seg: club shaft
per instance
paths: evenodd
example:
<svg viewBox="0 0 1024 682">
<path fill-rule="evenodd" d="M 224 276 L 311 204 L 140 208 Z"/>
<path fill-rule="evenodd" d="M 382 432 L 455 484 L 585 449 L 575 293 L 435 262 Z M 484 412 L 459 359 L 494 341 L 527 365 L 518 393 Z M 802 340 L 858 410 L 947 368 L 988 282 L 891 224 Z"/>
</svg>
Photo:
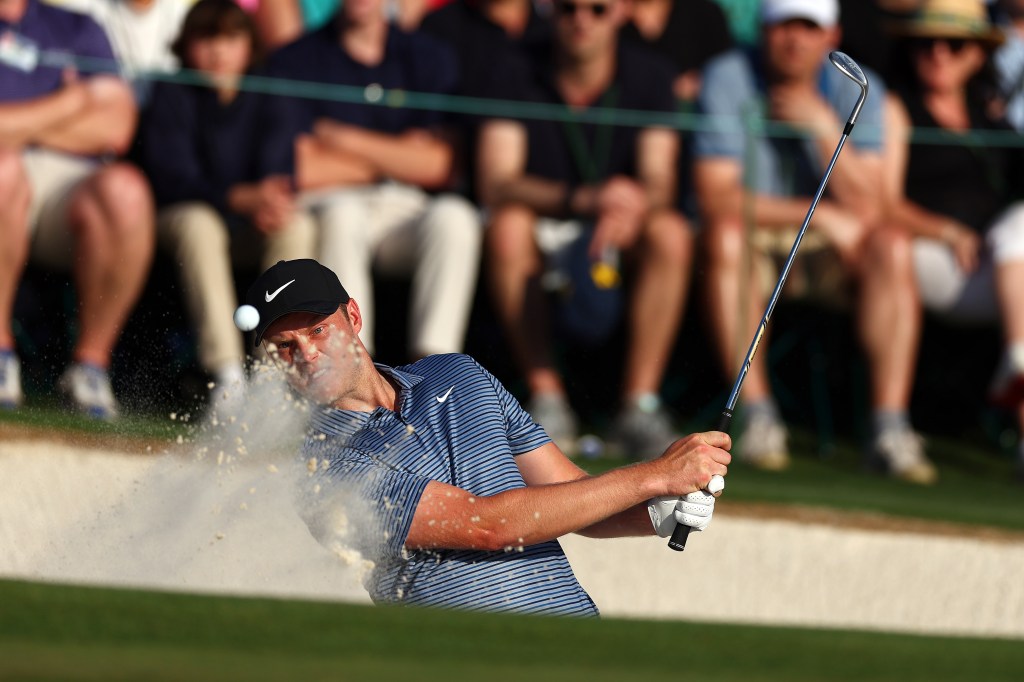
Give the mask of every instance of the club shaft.
<svg viewBox="0 0 1024 682">
<path fill-rule="evenodd" d="M 836 162 L 849 134 L 844 132 L 823 175 L 804 220 L 796 236 L 769 300 L 762 318 L 755 333 L 726 403 L 726 408 L 731 414 L 735 409 L 741 388 L 752 363 L 753 358 L 764 335 L 791 269 L 814 212 L 823 194 Z"/>
<path fill-rule="evenodd" d="M 853 126 L 848 122 L 828 165 L 820 181 L 807 213 L 797 234 L 757 329 L 735 381 L 725 407 L 721 413 L 717 430 L 728 432 L 743 382 L 750 368 L 753 358 L 764 335 L 773 312 L 814 212 L 824 192 L 840 153 Z M 684 551 L 691 527 L 681 524 L 677 524 L 667 546 L 676 551 Z M 859 111 L 863 96 L 854 111 Z"/>
</svg>

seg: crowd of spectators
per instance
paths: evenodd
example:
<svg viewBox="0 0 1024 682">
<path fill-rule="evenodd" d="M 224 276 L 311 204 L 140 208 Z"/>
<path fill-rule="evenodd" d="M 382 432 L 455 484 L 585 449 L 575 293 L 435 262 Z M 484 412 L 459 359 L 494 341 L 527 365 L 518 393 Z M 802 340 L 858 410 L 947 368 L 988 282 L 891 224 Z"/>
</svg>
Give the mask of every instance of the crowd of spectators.
<svg viewBox="0 0 1024 682">
<path fill-rule="evenodd" d="M 675 436 L 672 413 L 662 404 L 661 387 L 696 276 L 722 377 L 732 378 L 858 92 L 826 62 L 829 50 L 843 48 L 866 68 L 871 86 L 863 112 L 813 219 L 791 291 L 849 311 L 868 365 L 872 430 L 866 458 L 900 479 L 927 485 L 938 476 L 908 415 L 924 314 L 1001 325 L 1005 345 L 989 397 L 1016 415 L 1024 434 L 1024 204 L 1024 148 L 1011 140 L 1024 126 L 1024 0 L 941 0 L 0 0 L 0 406 L 16 409 L 24 400 L 11 311 L 21 275 L 29 261 L 70 273 L 78 299 L 76 345 L 56 388 L 74 409 L 110 420 L 120 411 L 109 382 L 112 350 L 143 289 L 154 253 L 175 265 L 202 369 L 214 378 L 209 408 L 230 413 L 246 395 L 246 348 L 231 323 L 238 268 L 314 256 L 337 273 L 364 313 L 363 343 L 375 347 L 374 277 L 394 273 L 410 279 L 407 357 L 462 351 L 479 277 L 525 387 L 529 412 L 566 451 L 574 452 L 580 421 L 554 349 L 559 337 L 600 340 L 621 323 L 627 337 L 612 443 L 634 458 L 656 457 Z M 751 465 L 778 471 L 789 464 L 788 431 L 772 393 L 763 350 L 751 366 L 742 392 L 736 454 Z M 267 76 L 271 83 L 318 83 L 322 97 L 249 86 Z M 433 96 L 442 106 L 406 106 L 387 96 L 403 92 Z M 624 110 L 648 117 L 625 125 L 593 111 Z M 703 115 L 704 126 L 672 128 L 673 115 Z M 365 102 L 330 95 L 339 85 L 360 88 Z M 508 106 L 473 111 L 443 104 L 492 101 Z"/>
</svg>

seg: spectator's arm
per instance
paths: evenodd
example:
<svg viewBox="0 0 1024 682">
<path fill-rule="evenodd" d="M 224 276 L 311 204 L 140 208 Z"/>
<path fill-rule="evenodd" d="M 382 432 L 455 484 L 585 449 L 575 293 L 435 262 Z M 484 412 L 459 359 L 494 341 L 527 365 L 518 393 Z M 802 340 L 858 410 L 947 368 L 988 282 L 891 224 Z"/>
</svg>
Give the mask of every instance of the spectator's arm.
<svg viewBox="0 0 1024 682">
<path fill-rule="evenodd" d="M 542 216 L 563 216 L 571 203 L 572 212 L 580 214 L 593 213 L 596 202 L 596 190 L 588 187 L 577 188 L 572 197 L 567 194 L 573 189 L 565 183 L 525 174 L 527 155 L 527 131 L 522 124 L 508 120 L 490 120 L 483 124 L 479 133 L 477 166 L 479 192 L 484 205 L 492 208 L 511 203 L 524 204 Z"/>
<path fill-rule="evenodd" d="M 451 176 L 453 164 L 453 150 L 450 143 L 431 133 L 420 129 L 413 129 L 399 135 L 395 135 L 344 124 L 327 119 L 319 119 L 314 126 L 314 136 L 328 150 L 333 150 L 366 162 L 372 166 L 379 175 L 405 183 L 429 189 L 439 188 L 447 184 Z"/>
<path fill-rule="evenodd" d="M 380 178 L 377 169 L 368 161 L 346 152 L 328 147 L 319 138 L 301 133 L 294 142 L 295 172 L 295 184 L 300 191 L 330 187 L 371 184 Z"/>
<path fill-rule="evenodd" d="M 679 137 L 676 131 L 665 128 L 649 128 L 640 132 L 637 143 L 638 147 L 637 162 L 639 180 L 646 191 L 649 207 L 653 210 L 670 207 L 674 204 L 677 180 L 677 165 L 679 149 Z"/>
<path fill-rule="evenodd" d="M 88 100 L 85 90 L 81 83 L 73 82 L 50 94 L 28 101 L 4 103 L 0 105 L 0 146 L 19 148 L 30 142 L 44 130 L 70 120 L 85 108 Z"/>
<path fill-rule="evenodd" d="M 101 75 L 89 78 L 85 85 L 88 96 L 84 111 L 70 118 L 62 120 L 38 132 L 30 138 L 30 142 L 61 151 L 74 154 L 91 155 L 109 152 L 122 153 L 128 149 L 134 134 L 138 113 L 132 91 L 125 83 L 116 77 Z"/>
<path fill-rule="evenodd" d="M 703 220 L 709 223 L 724 220 L 743 220 L 749 218 L 761 228 L 784 228 L 800 225 L 806 216 L 810 201 L 810 197 L 778 197 L 766 194 L 758 194 L 751 196 L 744 191 L 742 183 L 742 165 L 734 159 L 725 157 L 713 157 L 699 160 L 694 166 L 694 185 Z M 823 201 L 819 203 L 820 209 L 836 207 L 832 202 Z"/>
</svg>

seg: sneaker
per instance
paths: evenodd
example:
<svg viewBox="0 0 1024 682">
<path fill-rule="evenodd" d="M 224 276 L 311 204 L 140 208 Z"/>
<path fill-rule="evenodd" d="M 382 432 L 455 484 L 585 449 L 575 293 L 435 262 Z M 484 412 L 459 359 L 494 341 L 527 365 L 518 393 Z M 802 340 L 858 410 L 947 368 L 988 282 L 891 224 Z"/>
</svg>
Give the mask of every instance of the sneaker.
<svg viewBox="0 0 1024 682">
<path fill-rule="evenodd" d="M 563 396 L 554 394 L 541 394 L 534 397 L 530 402 L 528 412 L 536 423 L 543 427 L 546 433 L 566 455 L 573 455 L 575 451 L 577 432 L 577 419 L 567 401 Z"/>
<path fill-rule="evenodd" d="M 910 428 L 897 429 L 893 428 L 885 431 L 876 437 L 873 447 L 873 455 L 876 461 L 884 467 L 892 477 L 911 483 L 922 485 L 932 485 L 937 481 L 938 475 L 936 468 L 924 453 L 924 439 Z"/>
<path fill-rule="evenodd" d="M 16 354 L 9 350 L 2 350 L 0 354 L 0 408 L 13 409 L 21 405 L 23 398 L 20 376 L 20 362 Z"/>
<path fill-rule="evenodd" d="M 246 403 L 247 385 L 244 370 L 241 365 L 235 366 L 233 365 L 214 373 L 213 381 L 208 385 L 210 390 L 207 408 L 210 417 L 216 420 L 223 421 L 240 416 Z"/>
<path fill-rule="evenodd" d="M 97 419 L 111 421 L 119 415 L 119 409 L 111 388 L 110 380 L 107 371 L 97 366 L 85 363 L 73 363 L 65 371 L 58 381 L 58 389 L 68 403 L 76 410 L 86 415 Z"/>
<path fill-rule="evenodd" d="M 614 439 L 624 455 L 632 459 L 641 460 L 650 460 L 659 457 L 679 436 L 674 430 L 671 420 L 656 396 L 647 396 L 634 402 L 620 412 L 613 427 Z"/>
<path fill-rule="evenodd" d="M 780 471 L 789 467 L 790 459 L 787 444 L 788 434 L 785 426 L 776 419 L 767 416 L 759 415 L 748 420 L 737 442 L 737 454 L 740 459 L 759 469 L 770 471 Z"/>
<path fill-rule="evenodd" d="M 1013 345 L 1004 353 L 989 390 L 989 397 L 994 404 L 1005 408 L 1012 409 L 1024 402 L 1024 344 L 1017 343 Z"/>
</svg>

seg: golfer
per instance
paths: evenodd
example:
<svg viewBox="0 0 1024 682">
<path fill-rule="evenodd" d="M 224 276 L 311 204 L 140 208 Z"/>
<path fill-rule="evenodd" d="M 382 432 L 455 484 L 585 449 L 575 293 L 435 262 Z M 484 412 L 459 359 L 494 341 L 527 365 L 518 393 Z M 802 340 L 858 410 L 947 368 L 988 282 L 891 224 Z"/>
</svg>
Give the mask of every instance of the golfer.
<svg viewBox="0 0 1024 682">
<path fill-rule="evenodd" d="M 434 355 L 398 368 L 374 364 L 358 336 L 364 322 L 357 302 L 347 294 L 334 272 L 311 259 L 278 262 L 255 281 L 245 299 L 261 314 L 254 336 L 286 370 L 292 388 L 318 405 L 303 456 L 323 463 L 316 487 L 321 498 L 336 487 L 354 488 L 371 511 L 373 543 L 367 550 L 375 565 L 366 582 L 371 598 L 378 603 L 396 603 L 537 614 L 596 616 L 599 610 L 577 580 L 556 538 L 572 532 L 594 537 L 670 535 L 677 521 L 702 531 L 711 520 L 715 497 L 702 491 L 714 475 L 725 475 L 731 458 L 729 435 L 717 432 L 694 434 L 674 442 L 661 457 L 591 477 L 566 457 L 504 387 L 471 357 L 460 354 Z M 315 535 L 323 505 L 307 499 L 304 513 Z"/>
</svg>

